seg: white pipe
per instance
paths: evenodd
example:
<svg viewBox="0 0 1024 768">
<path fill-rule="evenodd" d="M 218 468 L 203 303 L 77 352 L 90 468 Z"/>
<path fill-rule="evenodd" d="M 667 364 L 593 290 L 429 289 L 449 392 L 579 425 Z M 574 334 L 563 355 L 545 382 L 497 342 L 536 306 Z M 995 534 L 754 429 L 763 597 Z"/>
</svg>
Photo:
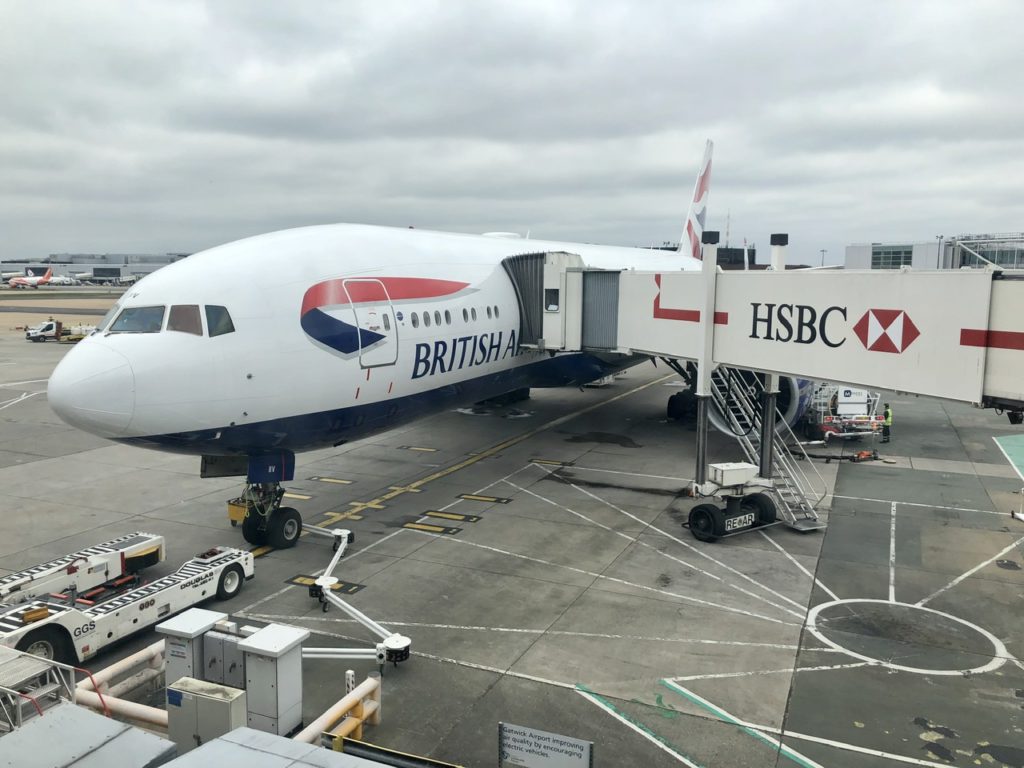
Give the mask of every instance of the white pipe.
<svg viewBox="0 0 1024 768">
<path fill-rule="evenodd" d="M 322 733 L 335 723 L 355 705 L 378 689 L 380 685 L 380 679 L 367 678 L 350 693 L 339 700 L 298 734 L 294 738 L 294 740 L 311 744 L 316 743 Z"/>
<path fill-rule="evenodd" d="M 150 664 L 154 659 L 163 657 L 165 646 L 165 640 L 160 640 L 133 654 L 101 670 L 92 673 L 91 678 L 87 677 L 76 684 L 80 690 L 93 691 L 93 682 L 101 688 L 113 678 L 131 670 L 143 663 Z"/>
<path fill-rule="evenodd" d="M 116 698 L 103 697 L 101 702 L 100 695 L 91 690 L 79 689 L 76 693 L 77 704 L 98 710 L 103 711 L 105 706 L 106 710 L 132 720 L 136 720 L 158 726 L 164 729 L 168 727 L 167 711 Z"/>
<path fill-rule="evenodd" d="M 304 647 L 302 650 L 302 657 L 306 659 L 362 659 L 375 660 L 377 656 L 376 648 L 343 648 L 321 647 Z"/>
<path fill-rule="evenodd" d="M 147 668 L 111 686 L 107 689 L 103 691 L 104 697 L 109 696 L 119 698 L 131 693 L 154 680 L 159 679 L 163 674 L 163 670 L 159 669 Z"/>
</svg>

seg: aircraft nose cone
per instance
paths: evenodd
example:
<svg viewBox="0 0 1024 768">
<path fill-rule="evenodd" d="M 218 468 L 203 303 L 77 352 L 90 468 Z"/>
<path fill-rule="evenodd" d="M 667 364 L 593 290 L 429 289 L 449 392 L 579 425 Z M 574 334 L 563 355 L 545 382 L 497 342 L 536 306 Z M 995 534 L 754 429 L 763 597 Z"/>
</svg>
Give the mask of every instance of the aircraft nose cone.
<svg viewBox="0 0 1024 768">
<path fill-rule="evenodd" d="M 133 415 L 135 400 L 135 378 L 128 359 L 120 353 L 99 344 L 86 343 L 70 351 L 59 364 L 49 379 L 47 392 L 50 406 L 62 420 L 75 427 L 103 437 L 116 437 L 122 435 L 128 426 Z"/>
</svg>

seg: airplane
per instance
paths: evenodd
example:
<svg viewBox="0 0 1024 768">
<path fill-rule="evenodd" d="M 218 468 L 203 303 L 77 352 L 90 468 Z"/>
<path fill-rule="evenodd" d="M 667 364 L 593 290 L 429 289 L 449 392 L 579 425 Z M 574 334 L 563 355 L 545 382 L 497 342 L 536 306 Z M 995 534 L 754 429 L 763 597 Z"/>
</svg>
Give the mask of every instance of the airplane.
<svg viewBox="0 0 1024 768">
<path fill-rule="evenodd" d="M 516 254 L 564 251 L 580 255 L 589 267 L 699 270 L 699 245 L 708 193 L 712 144 L 709 140 L 679 251 L 555 242 L 349 224 L 314 226 L 269 233 L 216 247 L 163 267 L 129 288 L 92 333 L 66 354 L 48 381 L 48 401 L 58 416 L 73 426 L 123 444 L 203 457 L 203 465 L 236 464 L 226 475 L 246 475 L 246 492 L 258 513 L 245 516 L 242 535 L 251 543 L 283 548 L 295 545 L 303 525 L 297 510 L 281 506 L 281 482 L 293 479 L 295 453 L 365 438 L 432 413 L 489 399 L 523 388 L 581 385 L 650 359 L 646 356 L 591 352 L 555 354 L 519 347 L 520 304 L 503 260 Z M 810 401 L 799 384 L 785 418 L 795 421 Z"/>
<path fill-rule="evenodd" d="M 52 278 L 52 269 L 48 268 L 43 276 L 36 276 L 31 269 L 26 270 L 26 276 L 17 276 L 10 279 L 8 283 L 11 288 L 37 288 L 41 285 L 49 283 Z"/>
<path fill-rule="evenodd" d="M 56 276 L 52 276 L 49 282 L 51 285 L 58 286 L 56 285 L 65 286 L 75 286 L 81 284 L 79 280 L 73 277 L 64 275 L 60 275 Z"/>
</svg>

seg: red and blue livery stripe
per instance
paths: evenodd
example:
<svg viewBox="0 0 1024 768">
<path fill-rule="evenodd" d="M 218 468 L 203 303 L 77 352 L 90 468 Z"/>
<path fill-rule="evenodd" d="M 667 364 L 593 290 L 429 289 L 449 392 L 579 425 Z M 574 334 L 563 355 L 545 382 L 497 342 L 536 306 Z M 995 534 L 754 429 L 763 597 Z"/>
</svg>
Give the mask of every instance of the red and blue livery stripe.
<svg viewBox="0 0 1024 768">
<path fill-rule="evenodd" d="M 459 292 L 469 286 L 467 282 L 429 278 L 399 277 L 373 277 L 369 278 L 340 278 L 323 281 L 310 287 L 303 296 L 300 315 L 300 325 L 310 338 L 345 355 L 353 354 L 385 339 L 386 335 L 358 324 L 360 307 L 378 305 L 387 306 L 394 302 L 442 298 Z M 340 319 L 333 313 L 351 307 L 351 323 Z"/>
</svg>

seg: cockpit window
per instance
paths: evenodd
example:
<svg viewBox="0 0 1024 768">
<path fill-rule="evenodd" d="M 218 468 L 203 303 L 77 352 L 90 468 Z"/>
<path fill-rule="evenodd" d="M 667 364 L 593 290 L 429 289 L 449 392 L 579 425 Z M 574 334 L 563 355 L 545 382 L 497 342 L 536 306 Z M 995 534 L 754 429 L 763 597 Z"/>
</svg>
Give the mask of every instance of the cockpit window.
<svg viewBox="0 0 1024 768">
<path fill-rule="evenodd" d="M 121 310 L 121 303 L 117 303 L 110 308 L 96 327 L 96 332 L 99 333 L 104 331 L 113 319 Z"/>
<path fill-rule="evenodd" d="M 107 333 L 157 333 L 161 330 L 165 308 L 164 306 L 151 306 L 149 307 L 131 307 L 124 309 L 108 329 Z"/>
<path fill-rule="evenodd" d="M 171 307 L 168 319 L 167 328 L 168 331 L 177 331 L 201 336 L 203 332 L 201 322 L 199 307 L 198 305 L 176 305 Z"/>
<path fill-rule="evenodd" d="M 214 305 L 207 305 L 205 308 L 207 323 L 209 334 L 212 337 L 234 332 L 235 328 L 226 307 Z"/>
</svg>

